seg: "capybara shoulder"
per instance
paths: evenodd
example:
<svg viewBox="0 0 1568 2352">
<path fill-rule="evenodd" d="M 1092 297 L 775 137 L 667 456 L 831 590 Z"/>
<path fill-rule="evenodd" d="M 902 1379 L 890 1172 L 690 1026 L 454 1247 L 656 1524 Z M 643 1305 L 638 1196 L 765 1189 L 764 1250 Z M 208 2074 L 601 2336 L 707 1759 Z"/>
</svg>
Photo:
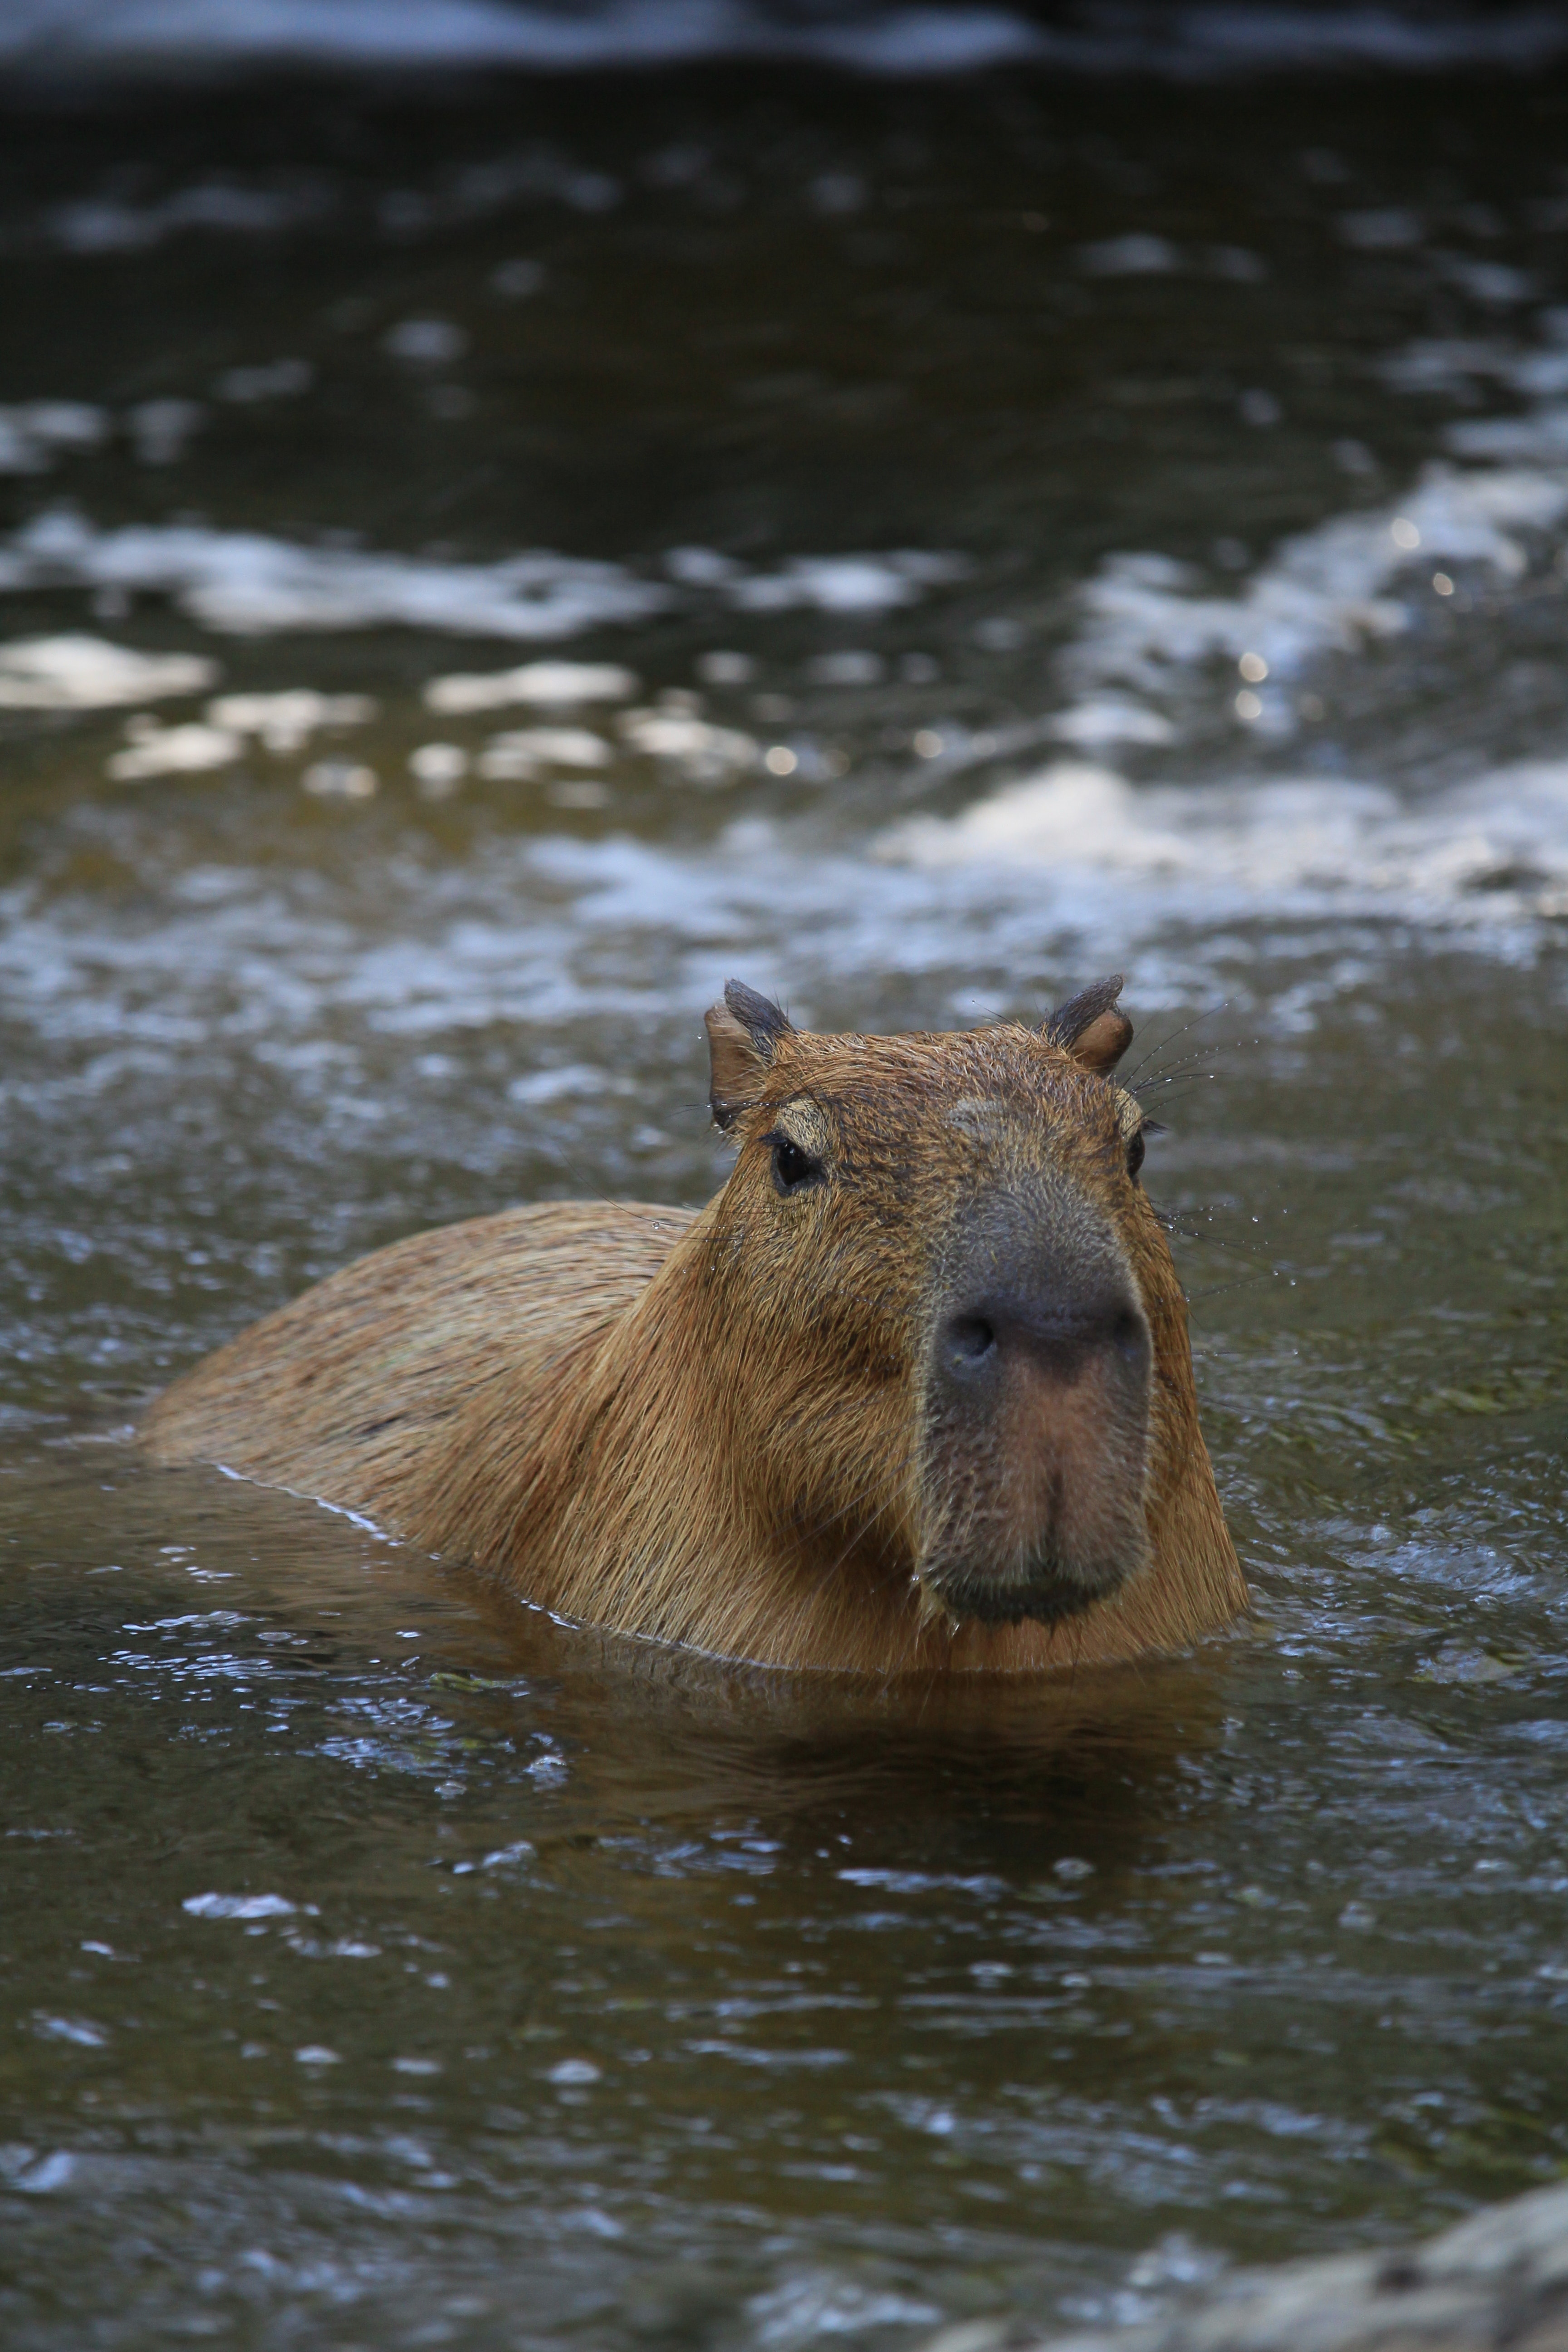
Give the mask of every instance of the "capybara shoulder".
<svg viewBox="0 0 1568 2352">
<path fill-rule="evenodd" d="M 447 1437 L 510 1408 L 536 1384 L 548 1384 L 574 1353 L 594 1346 L 658 1271 L 674 1241 L 693 1222 L 689 1211 L 628 1204 L 563 1203 L 524 1207 L 413 1235 L 349 1266 L 244 1332 L 162 1393 L 139 1433 L 153 1458 L 164 1463 L 215 1462 L 260 1480 L 403 1524 L 405 1510 Z"/>
</svg>

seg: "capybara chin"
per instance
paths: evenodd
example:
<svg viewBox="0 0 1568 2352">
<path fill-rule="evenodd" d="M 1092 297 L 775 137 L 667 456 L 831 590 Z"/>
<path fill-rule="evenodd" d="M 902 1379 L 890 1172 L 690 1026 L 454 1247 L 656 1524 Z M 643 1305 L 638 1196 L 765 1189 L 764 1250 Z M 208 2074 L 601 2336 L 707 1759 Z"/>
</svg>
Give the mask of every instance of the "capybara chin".
<svg viewBox="0 0 1568 2352">
<path fill-rule="evenodd" d="M 413 1237 L 347 1268 L 231 1342 L 153 1403 L 140 1434 L 161 1463 L 207 1462 L 369 1515 L 386 1530 L 491 1570 L 535 1602 L 598 1627 L 779 1666 L 869 1672 L 1009 1671 L 1125 1658 L 1181 1646 L 1234 1619 L 1247 1601 L 1199 1427 L 1184 1302 L 1163 1232 L 1141 1184 L 1142 1116 L 1110 1075 L 1131 1039 L 1116 978 L 1085 990 L 1042 1024 L 887 1037 L 797 1033 L 776 1005 L 734 982 L 708 1016 L 712 1117 L 739 1148 L 733 1172 L 704 1210 L 580 1204 L 528 1207 Z"/>
</svg>

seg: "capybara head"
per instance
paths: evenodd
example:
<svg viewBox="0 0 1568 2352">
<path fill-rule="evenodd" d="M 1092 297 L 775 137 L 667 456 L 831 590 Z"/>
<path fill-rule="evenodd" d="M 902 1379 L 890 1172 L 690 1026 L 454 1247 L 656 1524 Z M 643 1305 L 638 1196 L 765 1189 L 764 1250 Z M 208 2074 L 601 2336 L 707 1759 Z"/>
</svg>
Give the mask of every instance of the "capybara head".
<svg viewBox="0 0 1568 2352">
<path fill-rule="evenodd" d="M 779 1007 L 735 982 L 708 1015 L 713 1118 L 739 1146 L 739 1161 L 707 1218 L 706 1277 L 730 1407 L 747 1455 L 738 1473 L 813 1559 L 915 1582 L 926 1609 L 952 1620 L 1056 1622 L 1113 1592 L 1147 1566 L 1156 1290 L 1173 1281 L 1163 1237 L 1140 1181 L 1144 1125 L 1136 1101 L 1110 1076 L 1132 1036 L 1113 978 L 1085 991 L 1037 1028 L 1013 1022 L 971 1033 L 879 1036 L 797 1033 Z"/>
</svg>

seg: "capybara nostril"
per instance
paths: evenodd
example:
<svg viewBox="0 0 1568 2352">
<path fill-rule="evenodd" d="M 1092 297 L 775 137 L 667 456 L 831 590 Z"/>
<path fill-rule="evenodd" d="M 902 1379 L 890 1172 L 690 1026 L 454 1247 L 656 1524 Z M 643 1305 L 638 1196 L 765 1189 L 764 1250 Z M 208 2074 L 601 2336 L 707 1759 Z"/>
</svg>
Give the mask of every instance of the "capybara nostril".
<svg viewBox="0 0 1568 2352">
<path fill-rule="evenodd" d="M 1149 1353 L 1150 1335 L 1145 1318 L 1131 1307 L 1126 1307 L 1114 1317 L 1110 1334 L 1110 1344 L 1118 1354 L 1130 1365 L 1136 1365 Z"/>
<path fill-rule="evenodd" d="M 984 1316 L 962 1316 L 951 1319 L 946 1329 L 947 1350 L 954 1368 L 962 1373 L 973 1371 L 994 1353 L 997 1339 L 993 1325 Z"/>
</svg>

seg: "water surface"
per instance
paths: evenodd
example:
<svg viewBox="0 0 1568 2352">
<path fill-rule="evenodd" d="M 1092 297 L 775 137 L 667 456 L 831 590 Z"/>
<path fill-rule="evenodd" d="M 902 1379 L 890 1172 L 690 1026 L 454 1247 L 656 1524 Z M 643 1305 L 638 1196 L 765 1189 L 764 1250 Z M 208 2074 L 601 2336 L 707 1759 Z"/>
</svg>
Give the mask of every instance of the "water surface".
<svg viewBox="0 0 1568 2352">
<path fill-rule="evenodd" d="M 1140 72 L 1131 53 L 1075 76 L 1044 54 L 966 78 L 837 76 L 819 56 L 436 87 L 331 79 L 15 95 L 0 159 L 0 969 L 4 974 L 4 1843 L 0 2317 L 16 2347 L 236 2345 L 884 2347 L 1009 2302 L 1068 2317 L 1130 2311 L 1205 2269 L 1422 2229 L 1568 2163 L 1568 1651 L 1563 1534 L 1563 919 L 1568 913 L 1568 216 L 1563 67 L 1510 76 L 1460 45 L 1426 72 Z M 151 1390 L 306 1281 L 400 1234 L 525 1198 L 705 1199 L 725 1164 L 705 1125 L 700 1013 L 733 971 L 820 1025 L 945 1025 L 1043 1009 L 1102 970 L 1124 969 L 1160 1139 L 1147 1181 L 1177 1220 L 1206 1423 L 1258 1618 L 1191 1660 L 1005 1693 L 795 1682 L 575 1633 L 341 1517 L 210 1474 L 150 1472 L 121 1434 Z"/>
</svg>

